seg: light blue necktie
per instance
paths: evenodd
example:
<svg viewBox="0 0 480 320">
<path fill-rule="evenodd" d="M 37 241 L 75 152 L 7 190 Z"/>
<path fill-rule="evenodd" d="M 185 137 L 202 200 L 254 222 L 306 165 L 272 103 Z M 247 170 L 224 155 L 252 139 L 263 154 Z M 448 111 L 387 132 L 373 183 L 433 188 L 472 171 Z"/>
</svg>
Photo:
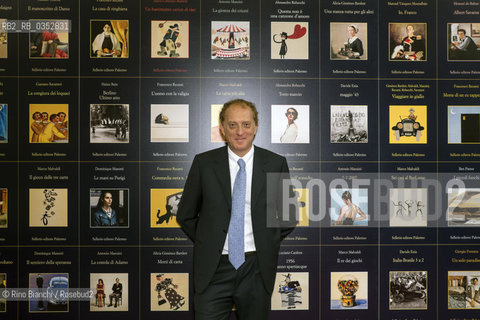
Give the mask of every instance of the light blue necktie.
<svg viewBox="0 0 480 320">
<path fill-rule="evenodd" d="M 232 196 L 232 206 L 230 222 L 228 232 L 228 246 L 229 260 L 236 270 L 242 265 L 245 260 L 244 245 L 244 218 L 246 194 L 246 176 L 245 163 L 243 159 L 239 159 L 237 162 L 240 168 L 237 173 L 234 184 Z"/>
</svg>

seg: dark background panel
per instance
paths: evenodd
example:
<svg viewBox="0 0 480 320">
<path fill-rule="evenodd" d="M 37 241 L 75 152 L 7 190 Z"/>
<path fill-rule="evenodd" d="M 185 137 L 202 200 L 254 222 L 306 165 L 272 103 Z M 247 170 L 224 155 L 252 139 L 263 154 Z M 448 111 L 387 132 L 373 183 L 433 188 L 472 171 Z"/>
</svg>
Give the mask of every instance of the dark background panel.
<svg viewBox="0 0 480 320">
<path fill-rule="evenodd" d="M 9 143 L 0 145 L 0 166 L 4 172 L 2 187 L 9 189 L 8 228 L 0 230 L 0 242 L 5 244 L 0 253 L 0 262 L 13 260 L 13 264 L 4 266 L 9 276 L 8 286 L 28 286 L 28 273 L 69 272 L 72 286 L 89 287 L 90 273 L 129 273 L 129 311 L 120 313 L 90 312 L 88 304 L 71 302 L 69 314 L 28 314 L 28 303 L 19 303 L 20 318 L 141 318 L 152 319 L 165 316 L 181 319 L 191 318 L 193 307 L 192 245 L 180 228 L 152 228 L 157 212 L 153 205 L 152 189 L 182 189 L 194 154 L 225 145 L 211 142 L 211 105 L 223 103 L 234 98 L 244 98 L 256 103 L 260 113 L 260 125 L 255 144 L 287 156 L 292 176 L 304 182 L 319 176 L 326 181 L 332 180 L 324 172 L 348 179 L 365 172 L 389 179 L 394 175 L 420 175 L 441 172 L 465 178 L 468 187 L 476 187 L 479 157 L 476 145 L 448 144 L 448 106 L 478 105 L 478 61 L 448 61 L 448 23 L 474 23 L 475 15 L 459 14 L 458 10 L 478 10 L 477 5 L 429 0 L 408 7 L 396 1 L 357 1 L 355 5 L 334 1 L 307 1 L 295 3 L 284 1 L 193 1 L 174 3 L 151 0 L 112 2 L 94 0 L 66 1 L 5 0 L 0 7 L 2 19 L 70 19 L 72 28 L 69 38 L 69 59 L 29 59 L 29 33 L 8 33 L 8 59 L 0 59 L 0 104 L 9 104 Z M 280 254 L 279 273 L 309 272 L 309 311 L 272 311 L 272 317 L 282 319 L 295 317 L 335 319 L 395 319 L 472 318 L 471 310 L 450 310 L 447 303 L 449 270 L 475 270 L 478 263 L 478 227 L 448 227 L 445 217 L 447 195 L 442 188 L 440 212 L 429 212 L 437 218 L 428 222 L 428 227 L 389 227 L 389 205 L 374 198 L 369 203 L 369 216 L 374 219 L 367 228 L 331 227 L 328 215 L 321 221 L 310 220 L 308 226 L 299 226 L 286 238 Z M 69 144 L 29 144 L 29 107 L 31 103 L 47 104 L 64 103 L 69 105 Z M 429 271 L 428 310 L 388 310 L 388 275 L 391 270 L 421 270 Z M 129 227 L 105 230 L 90 228 L 89 192 L 91 188 L 129 189 Z M 33 188 L 68 188 L 68 228 L 29 227 L 29 191 Z M 218 61 L 211 59 L 211 21 L 250 21 L 250 59 Z M 90 104 L 129 104 L 129 143 L 90 143 Z M 150 143 L 150 104 L 189 104 L 189 126 L 188 143 Z M 188 273 L 189 312 L 150 312 L 150 273 Z M 330 105 L 368 105 L 369 144 L 334 144 L 330 142 Z M 390 144 L 389 105 L 427 105 L 428 139 L 426 144 Z M 287 145 L 272 142 L 272 105 L 309 105 L 310 143 Z M 271 22 L 309 21 L 309 60 L 271 59 Z M 369 309 L 365 310 L 330 310 L 331 272 L 368 272 Z M 189 59 L 153 59 L 150 48 L 160 45 L 151 41 L 151 20 L 167 21 L 188 19 L 189 31 Z M 389 23 L 426 23 L 427 59 L 419 62 L 390 61 Z M 110 19 L 129 20 L 129 58 L 91 58 L 92 40 L 99 31 L 90 29 Z M 347 31 L 334 35 L 329 32 L 333 23 L 366 23 L 368 60 L 330 60 L 330 42 L 333 36 L 347 40 Z M 47 249 L 66 251 L 58 260 L 69 260 L 72 264 L 57 266 L 27 264 L 27 260 L 38 260 L 35 251 Z M 397 99 L 392 96 L 391 84 L 430 85 L 425 91 L 409 91 L 416 97 Z M 416 249 L 419 261 L 401 265 L 394 262 L 395 251 Z M 310 195 L 313 216 L 331 204 L 328 190 L 323 203 L 316 188 Z M 10 303 L 6 314 L 0 313 L 0 318 L 14 318 L 18 303 Z M 69 91 L 68 95 L 34 95 L 33 91 Z M 287 10 L 303 10 L 308 16 L 289 18 Z M 341 263 L 340 250 L 347 252 L 352 262 Z M 61 86 L 40 86 L 36 83 L 61 82 Z M 393 156 L 393 154 L 425 153 L 425 156 Z M 92 263 L 103 261 L 108 252 L 113 264 Z M 176 88 L 163 87 L 159 84 L 182 83 Z M 436 195 L 429 191 L 429 210 Z M 159 207 L 161 216 L 166 212 L 166 207 Z M 284 86 L 298 82 L 305 86 Z M 53 154 L 33 157 L 32 153 Z M 67 177 L 55 181 L 50 176 Z M 33 237 L 48 239 L 34 242 Z M 369 190 L 369 197 L 379 190 Z M 441 184 L 448 178 L 440 176 Z"/>
<path fill-rule="evenodd" d="M 2 173 L 2 179 L 0 187 L 2 189 L 6 189 L 6 204 L 3 200 L 3 192 L 2 195 L 2 209 L 0 233 L 1 244 L 7 246 L 13 246 L 18 245 L 18 227 L 20 216 L 18 207 L 19 203 L 18 192 L 19 188 L 18 183 L 18 172 L 19 168 L 18 164 L 12 163 L 0 163 L 0 170 Z M 6 213 L 3 213 L 5 209 L 6 206 Z"/>
<path fill-rule="evenodd" d="M 356 246 L 348 245 L 346 246 L 330 246 L 321 248 L 320 269 L 321 282 L 319 287 L 320 291 L 321 318 L 343 320 L 355 318 L 356 319 L 378 319 L 378 257 L 378 246 Z M 348 310 L 348 308 L 340 310 L 331 310 L 331 289 L 336 293 L 339 292 L 336 283 L 331 283 L 332 272 L 341 272 L 348 276 L 352 272 L 368 272 L 367 294 L 368 298 L 368 309 L 356 309 Z"/>
<path fill-rule="evenodd" d="M 19 203 L 19 245 L 30 245 L 34 246 L 55 245 L 78 245 L 78 199 L 78 176 L 77 165 L 72 163 L 49 163 L 34 162 L 26 164 L 26 163 L 21 164 L 19 172 L 19 192 L 23 195 L 22 199 Z M 29 227 L 30 223 L 30 203 L 29 199 L 30 189 L 67 189 L 67 226 L 60 227 L 46 226 Z M 56 207 L 52 207 L 49 212 L 54 211 Z M 44 203 L 46 209 L 49 203 Z"/>
<path fill-rule="evenodd" d="M 141 241 L 143 245 L 190 245 L 191 243 L 186 234 L 180 228 L 176 222 L 176 209 L 175 207 L 178 203 L 172 199 L 170 204 L 169 197 L 183 191 L 184 184 L 186 180 L 191 163 L 186 161 L 182 162 L 160 162 L 155 164 L 145 163 L 141 165 L 141 173 L 142 185 L 140 201 L 141 203 Z M 167 205 L 174 207 L 170 210 L 170 219 L 167 219 L 169 211 Z M 160 203 L 164 205 L 163 207 L 157 207 Z M 160 190 L 151 191 L 155 188 Z"/>
<path fill-rule="evenodd" d="M 200 96 L 200 85 L 197 79 L 184 78 L 180 79 L 164 78 L 160 79 L 142 79 L 141 85 L 142 91 L 140 95 L 141 103 L 140 120 L 141 124 L 140 128 L 141 156 L 142 161 L 169 161 L 176 160 L 183 161 L 192 159 L 196 153 L 199 143 L 209 137 L 200 135 L 200 129 L 204 121 L 199 121 L 200 117 L 205 117 L 201 113 Z M 178 122 L 188 122 L 188 134 L 186 142 L 177 142 L 174 140 L 170 142 L 152 142 L 153 123 L 160 114 L 161 110 L 167 110 L 161 114 L 168 118 L 168 124 L 161 130 L 177 130 Z M 187 119 L 181 118 L 177 114 L 175 105 L 188 105 Z M 179 106 L 180 110 L 182 117 L 185 106 Z M 152 110 L 158 110 L 152 114 Z M 151 106 L 153 105 L 164 105 L 162 106 Z M 160 133 L 157 137 L 161 138 Z"/>
<path fill-rule="evenodd" d="M 321 60 L 321 74 L 322 78 L 374 78 L 378 77 L 379 60 L 378 55 L 378 45 L 381 40 L 378 34 L 382 34 L 382 29 L 378 30 L 379 10 L 379 5 L 378 1 L 367 0 L 369 1 L 357 2 L 361 5 L 353 5 L 354 2 L 348 2 L 345 5 L 341 2 L 330 1 L 328 2 L 321 2 L 320 9 L 320 36 L 321 48 L 319 53 Z M 347 24 L 361 24 L 367 23 L 367 30 L 363 30 L 359 28 L 358 36 L 366 34 L 366 43 L 362 43 L 364 51 L 364 56 L 367 56 L 367 60 L 358 59 L 333 60 L 331 57 L 333 51 L 338 51 L 339 48 L 331 48 L 333 37 L 348 40 Z M 332 34 L 331 27 L 336 23 L 340 23 L 345 24 L 345 30 L 340 34 Z"/>
<path fill-rule="evenodd" d="M 255 77 L 259 75 L 261 62 L 259 40 L 260 3 L 253 1 L 245 1 L 234 6 L 229 3 L 225 4 L 210 2 L 203 2 L 201 10 L 202 29 L 205 29 L 200 38 L 202 44 L 201 49 L 202 60 L 201 69 L 201 75 L 204 77 L 231 77 L 238 78 Z M 233 25 L 236 21 L 249 22 L 250 32 L 249 42 L 250 58 L 242 60 L 228 60 L 222 61 L 211 59 L 211 45 L 212 41 L 211 37 L 212 21 L 232 22 Z"/>
<path fill-rule="evenodd" d="M 59 27 L 58 33 L 65 30 L 64 20 L 69 20 L 70 24 L 70 28 L 68 31 L 68 49 L 65 50 L 64 41 L 55 48 L 62 51 L 68 55 L 68 58 L 56 58 L 36 57 L 36 54 L 31 53 L 31 44 L 35 43 L 35 39 L 40 35 L 36 32 L 26 32 L 19 34 L 19 51 L 17 52 L 20 63 L 19 69 L 20 75 L 31 76 L 35 76 L 72 77 L 78 75 L 79 69 L 79 42 L 80 32 L 78 26 L 78 16 L 79 3 L 66 0 L 57 1 L 52 3 L 43 3 L 33 0 L 28 0 L 19 2 L 19 19 L 24 20 L 30 20 L 32 28 L 37 26 L 41 27 L 42 23 L 38 24 L 39 20 L 45 21 L 58 20 L 62 20 L 62 24 Z M 57 27 L 53 26 L 54 30 Z"/>
<path fill-rule="evenodd" d="M 2 274 L 2 280 L 5 275 L 6 277 L 6 288 L 15 288 L 19 287 L 19 274 L 17 273 L 18 267 L 18 248 L 14 247 L 2 247 L 0 251 L 0 261 L 2 261 L 2 270 L 0 274 Z M 19 302 L 15 301 L 8 301 L 6 304 L 6 310 L 0 313 L 0 319 L 16 319 L 18 311 L 17 307 Z"/>
<path fill-rule="evenodd" d="M 139 31 L 140 27 L 139 18 L 139 8 L 140 2 L 134 1 L 126 1 L 119 3 L 98 2 L 93 0 L 87 0 L 81 2 L 80 13 L 81 18 L 80 23 L 80 55 L 79 53 L 80 73 L 83 76 L 111 76 L 115 77 L 120 76 L 137 76 L 139 73 L 140 40 Z M 114 58 L 106 57 L 102 58 L 92 57 L 92 44 L 97 34 L 103 32 L 103 25 L 92 30 L 92 26 L 98 27 L 99 21 L 105 22 L 107 20 L 128 20 L 128 58 L 124 58 L 118 57 Z"/>
<path fill-rule="evenodd" d="M 138 244 L 139 234 L 139 187 L 140 183 L 139 174 L 139 165 L 135 163 L 100 163 L 83 163 L 80 167 L 80 189 L 79 193 L 80 205 L 80 215 L 78 223 L 81 231 L 81 243 L 91 245 L 101 245 L 105 244 L 114 245 L 133 245 Z M 95 227 L 91 221 L 92 217 L 90 205 L 90 195 L 91 189 L 122 190 L 127 190 L 128 199 L 124 199 L 125 208 L 122 210 L 124 219 L 127 219 L 128 223 L 121 223 L 119 210 L 118 217 L 119 226 L 107 227 L 109 226 Z M 112 208 L 119 208 L 119 199 L 112 198 Z M 124 217 L 126 212 L 128 212 L 128 216 Z"/>
<path fill-rule="evenodd" d="M 29 276 L 35 277 L 39 274 L 68 274 L 68 284 L 69 288 L 79 288 L 79 262 L 79 248 L 70 248 L 53 246 L 54 247 L 43 248 L 27 247 L 19 249 L 19 288 L 29 288 Z M 44 305 L 47 309 L 47 311 L 29 312 L 29 301 L 19 301 L 19 318 L 38 319 L 78 319 L 79 301 L 68 301 L 68 312 L 53 312 L 55 309 L 59 309 L 63 307 L 62 305 L 51 305 L 52 313 L 48 310 L 49 306 L 48 301 L 44 301 Z M 44 279 L 43 291 L 49 286 L 49 282 Z M 49 261 L 54 264 L 48 264 Z"/>
<path fill-rule="evenodd" d="M 142 65 L 141 74 L 145 76 L 177 77 L 182 76 L 198 76 L 200 72 L 201 60 L 201 40 L 200 2 L 193 1 L 182 3 L 160 3 L 150 0 L 143 0 L 141 4 L 142 11 L 140 17 L 142 22 L 141 27 L 141 67 Z M 188 35 L 188 44 L 183 41 L 178 41 L 180 37 L 176 38 L 181 46 L 188 47 L 188 57 L 170 58 L 161 58 L 155 53 L 152 57 L 152 52 L 160 51 L 160 43 L 152 40 L 152 28 L 158 28 L 158 24 L 162 23 L 167 26 L 176 24 L 170 21 L 188 21 L 188 29 L 179 29 L 180 34 Z"/>
<path fill-rule="evenodd" d="M 27 161 L 73 161 L 78 160 L 78 147 L 79 143 L 78 128 L 79 123 L 78 102 L 78 80 L 74 79 L 62 78 L 57 79 L 51 78 L 21 78 L 19 85 L 18 127 L 18 137 L 20 156 L 20 160 Z M 30 128 L 30 121 L 33 117 L 30 113 L 30 104 L 37 104 L 46 105 L 46 109 L 51 104 L 68 104 L 68 143 L 31 143 Z M 33 111 L 45 112 L 39 106 L 38 110 L 31 110 Z M 50 117 L 52 112 L 48 112 Z"/>
<path fill-rule="evenodd" d="M 90 311 L 90 302 L 81 302 L 77 312 L 79 319 L 103 319 L 111 317 L 117 319 L 138 319 L 142 318 L 139 311 L 140 306 L 147 298 L 139 294 L 141 285 L 140 281 L 143 276 L 139 271 L 140 252 L 137 247 L 113 246 L 102 245 L 83 248 L 80 249 L 78 266 L 79 270 L 77 277 L 80 288 L 90 288 L 96 295 L 96 287 L 91 288 L 90 283 L 91 277 L 96 277 L 96 274 L 106 274 L 109 280 L 117 276 L 121 277 L 122 289 L 122 311 L 116 311 L 114 306 L 108 307 L 109 301 L 109 296 L 112 292 L 112 287 L 113 283 L 105 280 L 104 285 L 105 301 L 106 305 L 104 310 Z M 128 283 L 123 282 L 123 278 L 128 278 Z M 125 305 L 129 311 L 124 311 Z"/>
<path fill-rule="evenodd" d="M 379 129 L 379 118 L 381 113 L 378 110 L 378 100 L 372 98 L 377 96 L 378 92 L 378 81 L 346 79 L 344 80 L 321 80 L 321 110 L 320 114 L 321 134 L 321 161 L 342 162 L 378 161 L 379 153 L 380 152 L 378 143 Z M 354 142 L 332 143 L 331 123 L 332 119 L 332 106 L 367 106 L 367 143 Z M 361 134 L 361 132 L 354 132 L 352 139 Z"/>
<path fill-rule="evenodd" d="M 88 79 L 85 78 L 81 80 L 80 89 L 82 93 L 80 101 L 80 111 L 79 116 L 82 121 L 80 127 L 80 155 L 81 160 L 92 161 L 134 161 L 139 159 L 140 146 L 139 143 L 139 79 L 117 78 L 110 78 Z M 129 112 L 127 134 L 129 139 L 127 143 L 123 140 L 111 138 L 115 143 L 107 142 L 91 143 L 92 140 L 99 136 L 100 132 L 99 130 L 94 138 L 90 122 L 92 105 L 123 105 L 127 104 Z"/>
<path fill-rule="evenodd" d="M 325 173 L 327 177 L 333 178 L 340 177 L 348 177 L 352 178 L 358 174 L 363 175 L 366 173 L 369 173 L 369 177 L 372 174 L 378 173 L 379 169 L 379 163 L 376 161 L 363 162 L 357 161 L 322 161 L 320 169 L 320 173 Z"/>
<path fill-rule="evenodd" d="M 19 58 L 17 53 L 19 34 L 11 32 L 7 34 L 7 58 L 0 59 L 0 74 L 3 76 L 13 76 L 18 75 L 18 60 Z M 5 26 L 11 29 L 16 29 L 20 26 L 14 21 L 18 19 L 18 1 L 14 0 L 6 0 L 1 3 L 5 7 L 2 11 L 2 19 L 13 20 L 11 24 Z"/>
<path fill-rule="evenodd" d="M 379 33 L 381 36 L 379 40 L 379 75 L 383 78 L 403 78 L 408 79 L 417 78 L 435 78 L 437 71 L 437 63 L 442 60 L 437 60 L 436 16 L 437 2 L 432 0 L 422 1 L 422 6 L 408 6 L 402 5 L 402 2 L 381 2 L 379 5 Z M 391 59 L 391 55 L 397 43 L 390 36 L 390 23 L 397 24 L 416 24 L 426 24 L 426 34 L 422 35 L 422 41 L 425 41 L 425 46 L 424 59 L 419 61 L 399 60 Z M 401 35 L 406 37 L 406 31 Z M 392 3 L 397 5 L 390 5 Z"/>
<path fill-rule="evenodd" d="M 453 318 L 473 319 L 478 309 L 473 309 L 458 305 L 458 302 L 466 300 L 462 294 L 456 296 L 449 293 L 454 293 L 459 288 L 449 281 L 449 275 L 469 275 L 470 280 L 474 276 L 478 276 L 479 272 L 477 267 L 478 263 L 478 256 L 480 248 L 477 243 L 469 245 L 447 246 L 439 246 L 438 251 L 442 253 L 438 257 L 438 283 L 437 287 L 439 299 L 438 308 L 438 313 L 442 315 L 448 319 Z"/>
<path fill-rule="evenodd" d="M 264 79 L 261 84 L 261 93 L 259 133 L 256 142 L 257 144 L 262 137 L 261 146 L 285 156 L 290 161 L 317 161 L 319 158 L 319 127 L 318 122 L 319 116 L 318 88 L 319 84 L 317 80 L 310 80 L 294 79 L 286 80 Z M 298 129 L 298 134 L 295 143 L 281 143 L 281 136 L 285 133 L 288 122 L 286 115 L 285 115 L 289 107 L 293 107 L 299 113 L 295 123 Z M 305 112 L 308 108 L 308 114 Z"/>
<path fill-rule="evenodd" d="M 403 171 L 399 171 L 391 170 L 391 166 L 384 166 L 381 168 L 382 172 L 380 176 L 382 182 L 376 188 L 376 192 L 379 196 L 379 201 L 376 202 L 376 210 L 380 217 L 380 242 L 386 244 L 392 244 L 437 243 L 437 232 L 438 214 L 442 207 L 441 202 L 437 201 L 442 191 L 438 189 L 436 182 L 437 176 L 435 172 L 430 173 L 424 172 L 433 166 L 429 164 L 424 165 L 411 163 L 401 167 L 397 165 L 397 169 L 400 167 Z M 402 202 L 403 207 L 395 206 L 392 197 L 392 189 L 425 189 L 427 199 L 420 199 L 420 204 L 413 203 L 408 212 L 408 205 Z M 407 169 L 416 167 L 424 169 L 419 172 L 413 172 Z M 396 221 L 392 222 L 393 217 Z M 400 196 L 403 193 L 399 191 Z"/>
<path fill-rule="evenodd" d="M 16 79 L 10 78 L 0 78 L 0 91 L 2 95 L 0 102 L 0 104 L 7 104 L 7 140 L 0 143 L 0 160 L 18 160 L 18 140 L 19 112 L 17 96 L 18 96 L 18 84 Z"/>
<path fill-rule="evenodd" d="M 442 12 L 438 16 L 437 38 L 438 40 L 438 61 L 442 61 L 441 68 L 438 68 L 438 76 L 443 79 L 447 78 L 454 79 L 473 79 L 477 78 L 480 70 L 478 51 L 473 60 L 461 60 L 449 55 L 452 53 L 450 49 L 452 45 L 448 28 L 449 24 L 467 24 L 476 23 L 475 19 L 472 19 L 472 14 L 478 14 L 478 5 L 474 2 L 457 3 L 448 1 L 438 1 L 438 12 Z M 466 28 L 466 35 L 472 37 L 471 26 Z M 478 38 L 474 36 L 473 38 L 476 43 Z M 458 41 L 458 35 L 456 35 Z"/>
<path fill-rule="evenodd" d="M 437 303 L 442 304 L 436 296 L 442 296 L 442 292 L 437 292 L 439 275 L 437 272 L 436 264 L 440 255 L 436 246 L 430 246 L 412 245 L 410 246 L 382 246 L 380 249 L 380 271 L 378 292 L 380 297 L 380 314 L 379 319 L 400 317 L 403 319 L 436 319 L 437 315 Z M 389 292 L 390 286 L 389 279 L 390 273 L 396 271 L 427 271 L 426 292 L 426 308 L 422 306 L 422 309 L 415 310 L 411 307 L 405 307 L 405 309 L 391 309 L 391 298 Z M 406 304 L 416 299 L 411 296 L 405 295 L 405 291 L 403 291 Z"/>
<path fill-rule="evenodd" d="M 465 143 L 462 139 L 463 134 L 461 130 L 466 128 L 467 133 L 473 135 L 480 135 L 480 129 L 469 124 L 463 124 L 460 115 L 466 115 L 471 114 L 477 117 L 480 113 L 480 107 L 478 103 L 478 93 L 480 86 L 479 80 L 462 80 L 443 80 L 438 82 L 439 86 L 438 93 L 438 114 L 437 123 L 438 131 L 439 161 L 468 162 L 478 162 L 480 159 L 480 153 L 478 152 L 480 145 L 480 140 L 477 138 L 475 142 Z M 450 118 L 452 125 L 450 127 Z"/>
<path fill-rule="evenodd" d="M 307 78 L 318 77 L 319 69 L 318 62 L 319 64 L 318 20 L 319 3 L 315 1 L 311 1 L 299 2 L 294 4 L 284 3 L 278 3 L 271 1 L 261 1 L 262 8 L 261 9 L 262 15 L 261 34 L 262 76 L 280 78 Z M 279 51 L 274 54 L 271 50 L 272 44 L 272 37 L 275 37 L 275 41 L 281 41 L 279 33 L 274 36 L 271 24 L 277 22 L 286 22 L 290 23 L 287 29 L 281 31 L 293 36 L 296 22 L 301 23 L 308 22 L 308 28 L 307 33 L 302 37 L 308 37 L 308 59 L 280 59 Z M 288 50 L 293 51 L 297 44 L 297 39 L 288 39 L 285 41 L 287 50 L 285 57 L 288 58 Z M 275 43 L 275 48 L 282 46 Z"/>
<path fill-rule="evenodd" d="M 478 235 L 479 225 L 475 222 L 477 221 L 476 198 L 475 194 L 478 193 L 478 182 L 480 178 L 480 165 L 476 163 L 467 162 L 469 163 L 443 163 L 439 165 L 439 177 L 443 190 L 442 201 L 443 205 L 438 225 L 439 231 L 439 243 L 446 244 L 478 243 Z M 464 188 L 471 189 L 469 194 L 461 194 L 452 201 L 449 191 L 456 191 L 455 189 L 462 189 Z M 454 215 L 448 214 L 455 211 Z"/>
<path fill-rule="evenodd" d="M 275 319 L 290 319 L 293 317 L 297 317 L 305 319 L 318 319 L 320 315 L 320 310 L 322 306 L 318 303 L 321 295 L 318 289 L 318 286 L 321 280 L 317 271 L 319 267 L 319 251 L 317 247 L 301 246 L 281 246 L 279 255 L 277 271 L 277 278 L 275 282 L 274 292 L 271 304 L 277 306 L 275 310 L 270 311 L 270 318 Z M 290 273 L 292 281 L 298 281 L 302 291 L 296 294 L 300 298 L 294 299 L 302 303 L 294 303 L 295 307 L 291 307 L 291 303 L 285 301 L 287 306 L 283 305 L 278 311 L 278 307 L 285 296 L 278 294 L 281 289 L 280 285 L 285 286 L 285 277 Z M 308 294 L 308 308 L 306 308 L 307 296 Z M 305 283 L 306 278 L 308 279 L 308 283 Z"/>
<path fill-rule="evenodd" d="M 319 163 L 306 161 L 288 161 L 291 181 L 301 185 L 302 190 L 295 189 L 296 195 L 299 202 L 299 216 L 298 223 L 295 229 L 281 242 L 285 245 L 302 245 L 306 246 L 319 244 L 321 231 L 321 222 L 324 217 L 320 209 L 322 196 L 322 190 L 316 186 L 308 186 L 307 184 L 310 179 L 319 178 Z"/>
<path fill-rule="evenodd" d="M 324 210 L 326 215 L 322 223 L 322 233 L 321 244 L 332 245 L 345 245 L 350 244 L 354 245 L 365 244 L 374 244 L 378 243 L 378 217 L 375 204 L 378 200 L 375 190 L 375 186 L 378 180 L 377 167 L 376 163 L 346 163 L 339 167 L 339 165 L 334 163 L 327 163 L 323 167 L 322 179 L 326 185 Z M 339 214 L 337 206 L 334 206 L 332 200 L 332 189 L 351 189 L 353 188 L 358 189 L 365 189 L 367 193 L 367 201 L 366 210 L 363 211 L 367 217 L 366 225 L 345 226 L 332 224 L 332 211 L 335 210 L 336 217 Z M 352 203 L 356 205 L 361 201 L 352 194 Z M 349 169 L 359 169 L 363 171 L 347 170 Z M 360 218 L 360 213 L 355 216 Z M 353 183 L 357 184 L 354 187 Z"/>
<path fill-rule="evenodd" d="M 169 319 L 192 319 L 194 315 L 193 303 L 194 299 L 193 274 L 193 247 L 181 247 L 161 246 L 141 248 L 141 268 L 140 272 L 142 275 L 140 282 L 141 289 L 140 296 L 142 301 L 140 311 L 143 319 L 156 319 L 168 315 Z M 184 297 L 185 304 L 177 310 L 173 312 L 169 312 L 169 302 L 164 303 L 162 311 L 152 311 L 152 304 L 156 302 L 158 305 L 158 293 L 155 289 L 158 281 L 151 276 L 163 274 L 163 279 L 171 279 L 173 284 L 177 285 L 176 292 Z M 161 295 L 165 299 L 165 291 L 161 290 Z"/>
<path fill-rule="evenodd" d="M 380 161 L 392 161 L 396 162 L 407 161 L 436 161 L 438 157 L 437 134 L 437 102 L 435 96 L 436 83 L 432 81 L 406 80 L 380 80 L 379 99 L 379 133 Z M 426 120 L 426 125 L 418 120 L 425 129 L 421 131 L 422 135 L 426 135 L 426 143 L 390 143 L 390 138 L 393 131 L 392 129 L 400 120 L 399 116 L 391 115 L 395 121 L 390 122 L 390 106 L 414 106 L 426 106 L 427 119 Z M 400 115 L 403 119 L 408 116 L 410 107 L 405 107 L 405 111 Z M 420 110 L 416 111 L 416 115 L 420 114 Z M 398 86 L 393 88 L 390 86 Z"/>
</svg>

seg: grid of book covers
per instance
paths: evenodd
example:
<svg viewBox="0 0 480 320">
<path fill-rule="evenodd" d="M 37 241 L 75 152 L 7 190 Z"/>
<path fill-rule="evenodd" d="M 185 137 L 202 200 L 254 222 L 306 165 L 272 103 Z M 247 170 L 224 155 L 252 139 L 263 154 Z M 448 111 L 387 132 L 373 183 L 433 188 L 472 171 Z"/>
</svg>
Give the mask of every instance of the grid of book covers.
<svg viewBox="0 0 480 320">
<path fill-rule="evenodd" d="M 273 319 L 408 320 L 452 319 L 480 320 L 480 3 L 476 0 L 349 1 L 319 0 L 1 0 L 0 5 L 0 279 L 0 319 L 194 319 L 193 243 L 182 231 L 175 217 L 194 155 L 225 145 L 218 116 L 224 103 L 236 97 L 254 102 L 260 114 L 255 144 L 287 157 L 299 212 L 298 226 L 282 243 L 269 313 Z M 54 295 L 60 290 L 73 288 L 90 292 L 88 297 Z"/>
</svg>

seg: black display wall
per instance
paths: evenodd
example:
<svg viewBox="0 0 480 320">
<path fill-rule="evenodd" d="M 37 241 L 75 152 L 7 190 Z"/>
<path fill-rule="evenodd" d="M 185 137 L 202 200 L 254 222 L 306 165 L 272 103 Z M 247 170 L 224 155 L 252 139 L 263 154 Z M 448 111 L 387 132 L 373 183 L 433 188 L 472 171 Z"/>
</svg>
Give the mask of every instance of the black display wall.
<svg viewBox="0 0 480 320">
<path fill-rule="evenodd" d="M 480 307 L 479 278 L 480 151 L 480 1 L 448 0 L 378 1 L 298 0 L 1 0 L 0 7 L 0 279 L 7 288 L 92 288 L 93 296 L 87 301 L 53 299 L 16 301 L 0 299 L 0 319 L 193 319 L 193 244 L 177 225 L 175 213 L 194 154 L 225 145 L 218 131 L 218 113 L 224 102 L 238 97 L 255 103 L 259 111 L 259 128 L 254 144 L 287 157 L 292 177 L 302 184 L 297 190 L 302 220 L 281 247 L 271 307 L 271 319 L 298 319 L 384 320 L 477 319 Z M 104 194 L 112 197 L 110 216 L 101 210 Z M 168 287 L 182 297 L 181 304 L 165 297 Z M 288 125 L 287 112 L 295 113 L 294 124 Z M 114 292 L 117 277 L 123 290 Z M 352 202 L 341 200 L 347 191 Z M 452 182 L 463 185 L 462 189 L 453 189 Z"/>
</svg>

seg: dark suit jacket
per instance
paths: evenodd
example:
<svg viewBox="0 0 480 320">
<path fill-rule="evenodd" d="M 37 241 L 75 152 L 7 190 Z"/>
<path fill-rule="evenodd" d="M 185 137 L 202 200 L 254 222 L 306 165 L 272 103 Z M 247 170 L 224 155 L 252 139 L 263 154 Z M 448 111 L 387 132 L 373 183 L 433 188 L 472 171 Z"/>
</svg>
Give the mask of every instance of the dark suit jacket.
<svg viewBox="0 0 480 320">
<path fill-rule="evenodd" d="M 416 53 L 420 51 L 423 51 L 424 55 L 422 58 L 423 61 L 425 58 L 425 43 L 424 39 L 420 36 L 419 35 L 415 35 L 411 37 L 404 37 L 402 40 L 402 44 L 406 50 L 404 51 L 408 51 L 408 46 L 407 44 L 409 40 L 407 39 L 410 39 L 411 43 L 411 50 L 415 52 Z"/>
<path fill-rule="evenodd" d="M 177 213 L 177 220 L 185 232 L 194 243 L 194 275 L 195 291 L 200 292 L 205 290 L 210 282 L 217 268 L 224 245 L 228 229 L 231 211 L 231 187 L 227 146 L 197 155 L 192 164 L 184 189 Z M 270 293 L 272 292 L 276 273 L 278 254 L 281 240 L 292 231 L 296 223 L 296 212 L 291 213 L 289 224 L 274 228 L 267 227 L 267 172 L 283 172 L 288 173 L 288 166 L 285 158 L 262 148 L 255 147 L 253 165 L 251 201 L 251 213 L 254 238 L 258 261 L 265 288 Z M 276 206 L 269 201 L 269 207 Z M 282 184 L 278 181 L 277 186 Z"/>
<path fill-rule="evenodd" d="M 112 294 L 121 294 L 122 292 L 122 283 L 118 283 L 118 284 L 115 282 L 112 287 Z"/>
</svg>

